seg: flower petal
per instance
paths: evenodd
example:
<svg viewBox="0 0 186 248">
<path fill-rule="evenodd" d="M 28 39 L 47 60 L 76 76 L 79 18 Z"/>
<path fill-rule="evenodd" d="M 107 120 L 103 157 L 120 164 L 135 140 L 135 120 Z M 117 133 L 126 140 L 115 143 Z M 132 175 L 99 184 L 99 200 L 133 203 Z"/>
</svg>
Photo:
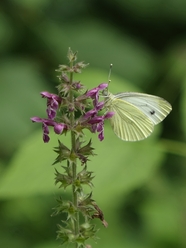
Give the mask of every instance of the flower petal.
<svg viewBox="0 0 186 248">
<path fill-rule="evenodd" d="M 112 117 L 115 113 L 116 112 L 109 111 L 111 112 L 107 112 L 104 117 L 104 119 L 108 119 Z"/>
<path fill-rule="evenodd" d="M 66 125 L 62 123 L 56 123 L 54 126 L 54 130 L 56 134 L 61 134 L 63 131 L 65 127 L 66 129 Z"/>
<path fill-rule="evenodd" d="M 31 121 L 34 122 L 42 122 L 43 119 L 38 117 L 33 117 L 29 119 L 33 120 Z"/>
<path fill-rule="evenodd" d="M 104 132 L 103 131 L 99 133 L 98 137 L 101 142 L 104 138 Z"/>
<path fill-rule="evenodd" d="M 98 88 L 100 90 L 102 90 L 108 87 L 108 84 L 107 83 L 103 83 L 99 85 Z"/>
</svg>

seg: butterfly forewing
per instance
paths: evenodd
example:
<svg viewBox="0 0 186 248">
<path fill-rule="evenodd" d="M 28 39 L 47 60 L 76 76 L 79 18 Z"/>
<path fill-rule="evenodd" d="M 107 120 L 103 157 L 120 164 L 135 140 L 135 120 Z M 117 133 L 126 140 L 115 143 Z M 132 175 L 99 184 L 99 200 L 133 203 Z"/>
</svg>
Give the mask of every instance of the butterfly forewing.
<svg viewBox="0 0 186 248">
<path fill-rule="evenodd" d="M 114 95 L 114 98 L 123 100 L 130 103 L 135 106 L 146 115 L 148 116 L 155 125 L 159 123 L 169 114 L 172 109 L 171 105 L 165 100 L 162 98 L 155 96 L 147 94 L 132 92 L 124 92 L 126 93 L 121 93 Z"/>
<path fill-rule="evenodd" d="M 154 126 L 160 122 L 169 114 L 172 109 L 171 105 L 166 101 L 162 98 L 155 96 L 146 94 L 131 92 L 124 92 L 126 93 L 121 93 L 114 95 L 109 92 L 105 99 L 105 104 L 107 108 L 111 111 L 115 112 L 115 113 L 110 120 L 112 128 L 117 136 L 123 140 L 130 141 L 136 141 L 144 139 L 150 135 L 153 131 Z"/>
</svg>

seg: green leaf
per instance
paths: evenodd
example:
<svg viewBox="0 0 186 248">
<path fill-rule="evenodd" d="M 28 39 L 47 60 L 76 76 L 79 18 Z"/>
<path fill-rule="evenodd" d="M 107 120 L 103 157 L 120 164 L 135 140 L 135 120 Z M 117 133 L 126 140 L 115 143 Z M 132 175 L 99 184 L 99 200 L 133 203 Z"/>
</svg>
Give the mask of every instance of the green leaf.
<svg viewBox="0 0 186 248">
<path fill-rule="evenodd" d="M 94 171 L 96 176 L 93 183 L 95 186 L 94 194 L 98 200 L 104 204 L 113 204 L 110 195 L 118 197 L 125 193 L 146 182 L 153 174 L 160 165 L 163 159 L 164 155 L 159 144 L 156 142 L 157 132 L 160 129 L 157 127 L 151 137 L 143 141 L 134 143 L 124 142 L 117 138 L 114 134 L 110 126 L 109 122 L 106 122 L 105 129 L 105 139 L 102 143 L 98 140 L 97 135 L 92 134 L 88 131 L 84 133 L 88 141 L 91 137 L 93 146 L 95 147 L 97 156 L 92 157 L 90 162 L 88 164 L 88 170 Z M 55 155 L 52 150 L 57 144 L 59 136 L 52 134 L 53 130 L 51 128 L 51 139 L 48 144 L 44 144 L 42 140 L 42 130 L 31 134 L 16 153 L 9 166 L 1 178 L 0 187 L 0 198 L 8 198 L 42 194 L 50 194 L 53 192 L 59 192 L 58 188 L 54 186 L 54 167 L 50 166 L 55 158 Z M 95 77 L 100 84 L 101 78 L 104 78 L 104 74 L 94 71 L 88 72 L 88 74 L 82 74 L 82 79 L 92 82 Z M 117 88 L 117 90 L 124 89 L 130 86 L 122 84 L 125 82 L 114 78 L 110 86 Z M 69 135 L 65 136 L 61 136 L 61 141 L 69 147 Z M 95 83 L 91 87 L 96 87 Z M 58 164 L 55 168 L 59 168 Z"/>
<path fill-rule="evenodd" d="M 1 145 L 1 149 L 5 154 L 9 154 L 19 145 L 23 138 L 27 136 L 33 129 L 33 125 L 29 117 L 36 115 L 41 115 L 46 116 L 45 108 L 46 102 L 44 99 L 41 99 L 40 93 L 42 90 L 46 90 L 46 85 L 44 79 L 38 71 L 38 65 L 33 62 L 33 61 L 21 58 L 16 57 L 16 58 L 7 59 L 3 60 L 0 64 L 0 96 L 2 103 L 0 107 L 1 116 L 0 129 L 2 130 L 0 133 Z"/>
</svg>

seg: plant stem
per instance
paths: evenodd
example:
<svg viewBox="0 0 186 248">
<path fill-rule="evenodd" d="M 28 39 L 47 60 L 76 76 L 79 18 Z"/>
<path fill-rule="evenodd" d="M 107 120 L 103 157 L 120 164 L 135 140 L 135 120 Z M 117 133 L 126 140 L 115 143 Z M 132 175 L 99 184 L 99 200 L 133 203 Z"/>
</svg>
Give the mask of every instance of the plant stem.
<svg viewBox="0 0 186 248">
<path fill-rule="evenodd" d="M 72 185 L 72 187 L 73 203 L 76 209 L 77 209 L 78 205 L 78 197 L 77 193 L 75 189 L 75 185 Z M 75 234 L 76 236 L 79 232 L 79 212 L 77 211 L 76 214 L 74 224 L 74 228 Z M 75 133 L 72 130 L 71 133 L 71 144 L 72 154 L 75 153 L 76 141 Z M 76 179 L 77 171 L 77 160 L 76 158 L 72 164 L 73 181 L 77 180 Z M 71 126 L 75 125 L 74 124 L 74 119 L 75 119 L 74 115 L 74 111 L 70 112 L 70 118 Z M 74 99 L 73 91 L 71 89 L 70 91 L 70 102 L 73 103 Z M 70 75 L 70 83 L 72 86 L 73 78 L 73 72 L 71 72 Z M 71 63 L 71 68 L 73 65 L 73 63 Z M 78 247 L 77 243 L 76 246 L 77 247 Z"/>
</svg>

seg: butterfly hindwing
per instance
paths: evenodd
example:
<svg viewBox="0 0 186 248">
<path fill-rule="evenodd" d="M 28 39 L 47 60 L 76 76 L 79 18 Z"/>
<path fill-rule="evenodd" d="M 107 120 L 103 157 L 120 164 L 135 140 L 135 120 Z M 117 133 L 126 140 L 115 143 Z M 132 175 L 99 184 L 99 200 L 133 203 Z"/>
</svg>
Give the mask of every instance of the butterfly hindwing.
<svg viewBox="0 0 186 248">
<path fill-rule="evenodd" d="M 144 139 L 150 135 L 153 131 L 154 126 L 151 120 L 141 111 L 135 106 L 128 102 L 124 101 L 125 100 L 115 98 L 114 95 L 110 95 L 110 97 L 107 103 L 109 110 L 115 112 L 113 116 L 110 120 L 113 130 L 117 136 L 123 140 L 130 141 L 135 141 Z"/>
</svg>

